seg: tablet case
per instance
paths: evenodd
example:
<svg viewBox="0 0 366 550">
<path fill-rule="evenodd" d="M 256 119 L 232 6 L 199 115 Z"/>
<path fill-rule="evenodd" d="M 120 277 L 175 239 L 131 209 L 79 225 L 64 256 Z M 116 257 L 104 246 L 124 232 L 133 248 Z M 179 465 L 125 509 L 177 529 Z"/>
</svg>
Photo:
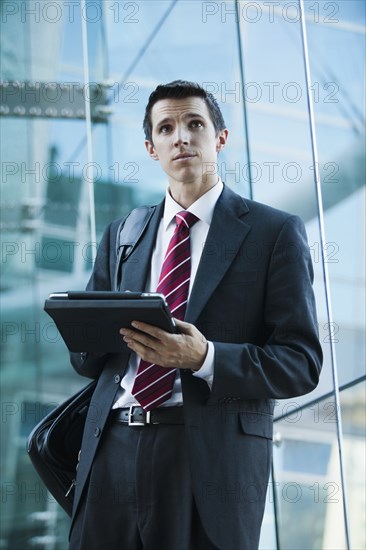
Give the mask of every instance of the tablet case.
<svg viewBox="0 0 366 550">
<path fill-rule="evenodd" d="M 130 327 L 132 321 L 140 321 L 148 323 L 163 329 L 171 333 L 175 332 L 175 325 L 164 296 L 156 293 L 111 292 L 101 291 L 69 291 L 69 292 L 52 294 L 45 302 L 45 311 L 51 316 L 70 352 L 95 352 L 99 353 L 120 352 L 126 345 L 118 330 L 122 328 Z"/>
</svg>

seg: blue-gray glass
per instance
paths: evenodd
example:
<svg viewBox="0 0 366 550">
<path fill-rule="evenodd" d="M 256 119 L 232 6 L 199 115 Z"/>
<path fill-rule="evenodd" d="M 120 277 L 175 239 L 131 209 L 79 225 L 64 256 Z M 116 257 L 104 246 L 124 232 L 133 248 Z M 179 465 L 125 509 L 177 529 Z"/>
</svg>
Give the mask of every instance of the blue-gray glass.
<svg viewBox="0 0 366 550">
<path fill-rule="evenodd" d="M 1 510 L 2 544 L 10 548 L 33 548 L 41 545 L 60 550 L 67 547 L 68 520 L 40 481 L 26 454 L 26 438 L 32 426 L 53 407 L 83 384 L 73 373 L 69 365 L 67 350 L 54 325 L 43 311 L 44 300 L 50 291 L 84 287 L 85 281 L 83 252 L 87 215 L 81 216 L 82 195 L 81 182 L 82 167 L 85 162 L 85 152 L 73 153 L 85 135 L 85 122 L 80 119 L 69 119 L 66 112 L 59 118 L 52 118 L 53 109 L 62 110 L 57 96 L 64 85 L 70 93 L 69 109 L 74 107 L 72 93 L 81 83 L 83 78 L 80 21 L 77 9 L 70 13 L 72 3 L 26 2 L 1 2 L 1 81 L 22 83 L 19 114 L 1 117 L 1 155 L 3 168 L 1 186 L 2 238 L 1 303 L 2 334 L 1 395 L 3 407 L 1 438 L 1 476 L 4 491 Z M 41 105 L 48 102 L 51 112 L 37 116 Z M 22 109 L 34 112 L 31 116 L 22 116 Z M 7 97 L 2 97 L 2 106 L 7 106 Z"/>
<path fill-rule="evenodd" d="M 324 254 L 329 271 L 334 320 L 331 332 L 336 347 L 339 383 L 344 384 L 364 374 L 365 356 L 365 264 L 364 257 L 365 243 L 364 220 L 365 188 L 365 113 L 364 90 L 365 10 L 361 2 L 354 1 L 346 2 L 341 1 L 322 5 L 304 3 L 307 9 L 310 63 L 313 77 L 312 87 L 318 142 L 324 209 L 326 240 Z M 310 224 L 310 242 L 316 273 L 320 272 L 321 249 L 314 225 Z M 320 311 L 321 329 L 326 339 L 327 320 Z"/>
<path fill-rule="evenodd" d="M 280 548 L 291 550 L 306 548 L 310 550 L 327 549 L 345 549 L 345 536 L 343 516 L 343 494 L 340 475 L 338 441 L 336 431 L 336 404 L 332 396 L 324 400 L 310 404 L 307 408 L 296 411 L 288 407 L 288 416 L 275 423 L 275 441 L 273 462 L 274 468 L 273 488 L 276 505 L 276 518 L 279 537 Z"/>
<path fill-rule="evenodd" d="M 344 445 L 346 484 L 348 500 L 350 535 L 352 547 L 357 548 L 364 548 L 366 543 L 365 536 L 364 522 L 365 510 L 365 501 L 364 497 L 366 490 L 366 418 L 366 388 L 365 379 L 363 381 L 341 392 L 340 397 L 342 416 Z"/>
<path fill-rule="evenodd" d="M 3 410 L 1 437 L 1 477 L 3 481 L 2 538 L 8 548 L 33 548 L 41 544 L 59 550 L 66 548 L 69 521 L 40 482 L 25 453 L 25 437 L 35 422 L 84 383 L 69 366 L 67 350 L 51 321 L 42 310 L 44 299 L 50 291 L 84 288 L 91 266 L 91 255 L 88 185 L 93 178 L 98 240 L 106 223 L 127 213 L 135 205 L 160 201 L 167 184 L 165 175 L 146 153 L 141 125 L 148 95 L 158 83 L 180 78 L 197 81 L 213 92 L 221 105 L 230 133 L 227 147 L 217 160 L 222 178 L 235 190 L 249 197 L 249 175 L 251 171 L 254 198 L 302 216 L 306 224 L 314 267 L 320 334 L 326 356 L 320 387 L 309 396 L 276 404 L 276 416 L 285 416 L 275 427 L 283 442 L 274 449 L 274 474 L 268 494 L 260 548 L 275 548 L 274 526 L 276 521 L 282 548 L 344 548 L 343 496 L 340 484 L 335 401 L 331 398 L 311 404 L 305 410 L 297 407 L 333 389 L 328 339 L 334 338 L 340 384 L 351 381 L 365 373 L 364 244 L 364 73 L 365 13 L 362 1 L 305 2 L 310 64 L 324 208 L 326 239 L 324 254 L 329 269 L 334 318 L 331 327 L 326 315 L 317 207 L 312 171 L 311 147 L 298 6 L 295 2 L 239 2 L 244 83 L 241 76 L 234 2 L 87 0 L 83 14 L 79 2 L 1 2 L 1 80 L 51 83 L 48 98 L 51 107 L 62 109 L 52 92 L 52 82 L 69 87 L 71 109 L 77 105 L 71 93 L 84 84 L 81 22 L 86 20 L 90 80 L 98 86 L 101 106 L 111 109 L 106 122 L 92 122 L 93 162 L 88 166 L 85 119 L 71 119 L 65 111 L 62 118 L 1 117 L 3 173 L 1 185 L 3 246 L 1 276 L 2 350 L 1 383 Z M 349 503 L 351 540 L 354 547 L 365 546 L 363 525 L 364 459 L 364 383 L 341 392 L 342 438 Z M 28 93 L 20 107 L 38 103 L 36 94 Z M 249 143 L 245 144 L 244 100 L 247 106 Z M 248 165 L 247 144 L 250 152 L 251 170 Z M 103 106 L 105 93 L 110 103 Z"/>
</svg>

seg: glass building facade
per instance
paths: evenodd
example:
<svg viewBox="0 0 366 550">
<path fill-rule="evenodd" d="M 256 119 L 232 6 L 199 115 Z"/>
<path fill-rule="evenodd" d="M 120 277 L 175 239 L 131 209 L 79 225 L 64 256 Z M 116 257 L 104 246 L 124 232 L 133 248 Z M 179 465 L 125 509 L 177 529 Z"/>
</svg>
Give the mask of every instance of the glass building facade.
<svg viewBox="0 0 366 550">
<path fill-rule="evenodd" d="M 214 94 L 221 106 L 230 133 L 228 145 L 217 160 L 222 179 L 239 194 L 301 216 L 306 224 L 314 266 L 319 328 L 325 359 L 320 384 L 310 395 L 277 403 L 273 464 L 260 545 L 260 549 L 365 549 L 365 264 L 365 5 L 361 0 L 302 1 L 100 0 L 1 0 L 1 292 L 1 548 L 15 550 L 32 549 L 63 550 L 67 545 L 69 519 L 45 490 L 26 455 L 26 440 L 31 428 L 52 408 L 86 383 L 70 367 L 66 347 L 50 319 L 43 311 L 44 300 L 51 291 L 84 288 L 90 274 L 98 240 L 107 222 L 123 216 L 136 205 L 157 203 L 168 185 L 161 169 L 145 154 L 142 120 L 148 96 L 158 83 L 181 79 L 196 81 Z"/>
</svg>

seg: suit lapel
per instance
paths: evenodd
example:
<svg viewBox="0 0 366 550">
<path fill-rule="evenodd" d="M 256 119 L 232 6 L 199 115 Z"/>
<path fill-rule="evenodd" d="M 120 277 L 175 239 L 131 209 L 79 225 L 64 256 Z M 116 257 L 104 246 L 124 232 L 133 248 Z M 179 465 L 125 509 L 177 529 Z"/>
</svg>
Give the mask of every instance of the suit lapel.
<svg viewBox="0 0 366 550">
<path fill-rule="evenodd" d="M 200 313 L 232 263 L 251 228 L 241 218 L 249 209 L 243 198 L 236 194 L 225 186 L 215 208 L 211 224 L 201 258 L 185 316 L 186 322 L 195 323 Z"/>
<path fill-rule="evenodd" d="M 151 264 L 151 256 L 155 246 L 156 236 L 164 208 L 164 201 L 158 205 L 141 240 L 134 251 L 126 261 L 122 265 L 121 291 L 144 291 Z"/>
</svg>

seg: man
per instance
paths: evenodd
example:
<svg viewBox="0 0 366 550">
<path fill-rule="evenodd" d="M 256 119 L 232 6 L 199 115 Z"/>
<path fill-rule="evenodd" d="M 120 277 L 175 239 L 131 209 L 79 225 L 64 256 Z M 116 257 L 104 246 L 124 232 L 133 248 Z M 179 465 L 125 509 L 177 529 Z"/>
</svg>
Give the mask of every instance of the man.
<svg viewBox="0 0 366 550">
<path fill-rule="evenodd" d="M 312 287 L 312 267 L 304 228 L 300 218 L 239 197 L 222 183 L 215 170 L 217 155 L 227 144 L 228 131 L 214 97 L 192 82 L 178 81 L 159 86 L 150 96 L 144 119 L 147 153 L 163 167 L 169 185 L 164 202 L 158 205 L 140 242 L 123 266 L 121 290 L 164 292 L 177 320 L 178 334 L 171 334 L 136 320 L 134 328 L 120 329 L 127 348 L 120 354 L 108 354 L 102 357 L 73 355 L 73 365 L 81 375 L 99 378 L 85 428 L 78 470 L 70 544 L 70 550 L 211 550 L 250 550 L 257 549 L 271 461 L 272 417 L 275 399 L 294 397 L 309 392 L 317 385 L 322 359 Z M 115 245 L 118 222 L 112 223 L 104 234 L 88 289 L 111 291 L 116 262 Z M 131 405 L 134 425 L 126 423 Z"/>
</svg>

